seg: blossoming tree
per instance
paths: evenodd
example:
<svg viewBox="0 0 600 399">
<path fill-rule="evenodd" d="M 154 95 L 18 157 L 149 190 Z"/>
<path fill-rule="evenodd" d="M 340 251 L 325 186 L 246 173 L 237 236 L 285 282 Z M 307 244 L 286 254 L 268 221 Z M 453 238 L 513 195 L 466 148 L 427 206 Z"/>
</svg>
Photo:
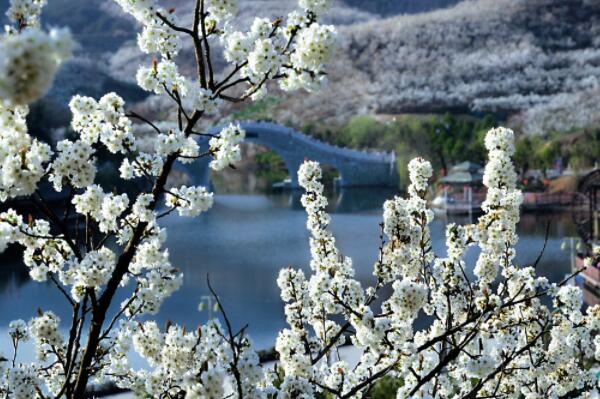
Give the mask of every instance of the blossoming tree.
<svg viewBox="0 0 600 399">
<path fill-rule="evenodd" d="M 280 359 L 276 369 L 263 368 L 244 331 L 235 332 L 223 311 L 225 327 L 214 321 L 191 331 L 173 324 L 162 331 L 154 321 L 141 321 L 140 317 L 158 312 L 161 303 L 180 286 L 183 276 L 169 261 L 168 251 L 163 248 L 166 233 L 157 220 L 173 211 L 193 218 L 212 207 L 212 194 L 202 187 L 169 187 L 166 181 L 176 162 L 192 162 L 201 157 L 212 156 L 211 167 L 218 170 L 237 162 L 244 131 L 232 124 L 210 139 L 208 149 L 202 150 L 194 136 L 204 136 L 199 121 L 225 101 L 239 102 L 265 95 L 267 81 L 278 80 L 283 90 L 314 89 L 324 80 L 323 66 L 334 44 L 335 30 L 317 22 L 329 5 L 327 0 L 300 0 L 300 10 L 274 22 L 257 18 L 247 33 L 234 30 L 230 21 L 236 8 L 233 0 L 197 0 L 191 28 L 181 25 L 174 14 L 157 6 L 153 0 L 116 0 L 144 26 L 138 42 L 142 51 L 159 55 L 160 60 L 140 68 L 136 78 L 143 89 L 171 98 L 178 115 L 173 124 L 153 123 L 148 117 L 125 111 L 124 101 L 112 92 L 99 99 L 75 96 L 70 103 L 77 139 L 60 141 L 54 149 L 27 134 L 27 104 L 45 94 L 61 61 L 71 53 L 72 41 L 67 31 L 44 32 L 38 25 L 44 0 L 12 0 L 8 15 L 14 24 L 0 41 L 0 127 L 1 201 L 28 196 L 38 209 L 38 216 L 27 219 L 13 209 L 0 214 L 0 250 L 15 242 L 24 247 L 24 261 L 33 280 L 52 282 L 72 308 L 72 320 L 65 322 L 48 310 L 28 321 L 12 321 L 8 338 L 14 353 L 0 357 L 0 398 L 83 398 L 91 381 L 111 381 L 144 397 L 171 398 L 261 398 L 364 397 L 384 375 L 401 380 L 397 398 L 528 398 L 589 397 L 597 386 L 592 370 L 595 355 L 600 357 L 600 307 L 593 307 L 583 314 L 581 291 L 568 284 L 570 277 L 557 285 L 535 275 L 535 267 L 518 267 L 514 262 L 521 195 L 515 187 L 516 177 L 512 166 L 513 132 L 500 128 L 489 131 L 485 142 L 490 154 L 484 181 L 489 190 L 483 215 L 475 225 L 447 227 L 447 255 L 437 258 L 432 251 L 428 225 L 434 217 L 425 200 L 432 171 L 429 163 L 417 158 L 409 164 L 411 182 L 408 199 L 396 198 L 385 203 L 379 256 L 374 266 L 375 286 L 364 288 L 354 277 L 353 262 L 339 251 L 329 230 L 320 167 L 308 160 L 298 172 L 311 236 L 311 276 L 294 269 L 283 269 L 278 279 L 289 328 L 280 332 L 275 345 Z M 151 188 L 132 198 L 127 193 L 108 193 L 95 183 L 95 157 L 103 151 L 120 156 L 120 178 L 144 181 Z M 181 75 L 174 60 L 184 38 L 192 40 L 198 69 L 194 79 Z M 45 180 L 69 199 L 62 215 L 49 206 L 37 186 Z M 221 77 L 212 68 L 211 50 L 218 41 L 231 68 Z M 360 361 L 352 364 L 339 358 L 337 349 L 349 340 L 360 351 Z M 148 126 L 153 132 L 151 151 L 143 150 L 132 120 Z M 469 245 L 482 249 L 476 264 L 470 269 L 462 258 Z M 18 350 L 32 340 L 38 358 L 31 363 L 20 358 Z M 135 370 L 127 360 L 133 351 L 147 361 L 147 367 Z M 112 303 L 119 289 L 129 295 L 120 305 Z M 421 311 L 428 317 L 424 328 L 414 328 Z M 544 298 L 553 298 L 553 306 L 545 305 Z"/>
</svg>

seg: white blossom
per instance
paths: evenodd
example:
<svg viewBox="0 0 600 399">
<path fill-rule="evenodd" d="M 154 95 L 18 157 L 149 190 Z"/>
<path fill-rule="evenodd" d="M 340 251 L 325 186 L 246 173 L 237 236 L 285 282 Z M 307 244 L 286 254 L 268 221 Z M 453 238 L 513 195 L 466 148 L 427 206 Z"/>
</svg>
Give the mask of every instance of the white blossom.
<svg viewBox="0 0 600 399">
<path fill-rule="evenodd" d="M 10 0 L 10 5 L 6 13 L 11 22 L 27 27 L 38 26 L 39 24 L 39 20 L 43 7 L 47 4 L 47 0 Z"/>
<path fill-rule="evenodd" d="M 335 44 L 336 38 L 335 30 L 332 27 L 318 24 L 311 24 L 308 28 L 301 30 L 298 36 L 298 40 L 296 46 L 296 50 L 292 55 L 291 60 L 295 68 L 304 69 L 315 72 L 320 72 L 325 62 L 330 56 Z"/>
<path fill-rule="evenodd" d="M 47 164 L 50 160 L 52 153 L 50 146 L 34 138 L 27 134 L 26 117 L 27 107 L 12 107 L 0 105 L 0 163 L 1 167 L 0 180 L 0 200 L 29 195 L 35 191 L 38 183 L 45 173 Z"/>
<path fill-rule="evenodd" d="M 235 0 L 208 0 L 207 3 L 208 12 L 210 13 L 209 18 L 213 19 L 216 23 L 223 23 L 232 18 L 235 14 L 237 10 L 237 5 Z"/>
<path fill-rule="evenodd" d="M 179 215 L 184 216 L 195 217 L 211 208 L 213 204 L 213 194 L 208 192 L 204 187 L 194 187 L 180 186 L 182 187 L 172 189 L 167 193 L 166 204 L 168 207 L 177 208 Z"/>
<path fill-rule="evenodd" d="M 222 129 L 219 135 L 210 139 L 209 143 L 211 152 L 214 157 L 209 166 L 214 170 L 221 170 L 231 165 L 235 165 L 241 158 L 240 148 L 239 143 L 245 138 L 245 131 L 238 125 L 230 124 L 230 125 Z"/>
<path fill-rule="evenodd" d="M 254 42 L 253 47 L 248 56 L 248 67 L 251 74 L 250 76 L 257 76 L 257 77 L 277 72 L 281 64 L 282 60 L 280 53 L 280 49 L 278 49 L 272 39 L 259 39 Z"/>
<path fill-rule="evenodd" d="M 320 15 L 327 11 L 331 6 L 331 0 L 300 0 L 299 3 L 300 7 L 304 8 L 305 10 L 310 11 L 318 15 Z"/>
<path fill-rule="evenodd" d="M 94 150 L 91 145 L 82 141 L 76 141 L 62 140 L 57 145 L 57 155 L 51 166 L 51 172 L 49 180 L 52 182 L 56 191 L 61 191 L 65 182 L 67 182 L 77 188 L 83 188 L 92 184 L 97 170 L 95 163 Z"/>
<path fill-rule="evenodd" d="M 303 0 L 284 22 L 256 18 L 247 31 L 236 33 L 233 1 L 207 1 L 204 15 L 198 15 L 202 43 L 222 42 L 230 73 L 224 77 L 212 75 L 206 69 L 193 79 L 184 77 L 175 62 L 180 40 L 175 13 L 160 9 L 153 0 L 118 0 L 119 4 L 143 25 L 138 45 L 145 51 L 158 53 L 160 59 L 138 73 L 141 86 L 173 101 L 177 117 L 154 122 L 132 111 L 126 113 L 124 100 L 112 92 L 98 99 L 76 96 L 70 103 L 76 136 L 51 148 L 28 135 L 25 122 L 27 107 L 3 100 L 0 110 L 1 201 L 32 194 L 41 214 L 25 217 L 12 208 L 0 213 L 0 251 L 17 244 L 23 248 L 23 262 L 33 280 L 55 285 L 74 314 L 63 322 L 51 311 L 41 311 L 26 324 L 20 319 L 9 324 L 8 339 L 13 345 L 15 363 L 0 358 L 0 397 L 23 398 L 43 396 L 82 398 L 89 383 L 111 381 L 140 397 L 263 398 L 364 397 L 383 376 L 401 381 L 395 397 L 451 399 L 469 397 L 535 398 L 592 397 L 596 392 L 595 364 L 600 356 L 600 305 L 583 309 L 582 293 L 577 287 L 536 275 L 535 266 L 516 263 L 517 227 L 522 199 L 511 158 L 514 152 L 514 132 L 503 128 L 491 129 L 484 140 L 489 156 L 483 179 L 487 192 L 482 214 L 474 224 L 446 226 L 446 253 L 435 255 L 429 227 L 435 217 L 427 202 L 432 166 L 419 157 L 408 164 L 410 183 L 407 196 L 392 198 L 383 205 L 382 231 L 369 285 L 359 282 L 353 260 L 342 252 L 331 229 L 321 169 L 317 162 L 305 161 L 298 172 L 309 235 L 310 259 L 306 268 L 284 268 L 277 278 L 288 326 L 280 331 L 274 344 L 278 355 L 277 371 L 262 366 L 245 331 L 235 331 L 228 321 L 223 327 L 215 320 L 192 329 L 169 323 L 163 329 L 151 317 L 183 283 L 183 273 L 171 261 L 161 217 L 176 211 L 183 216 L 198 216 L 213 206 L 213 195 L 203 187 L 171 186 L 168 177 L 176 162 L 190 162 L 212 155 L 211 167 L 218 170 L 239 161 L 243 129 L 232 123 L 216 135 L 203 132 L 202 116 L 215 112 L 220 101 L 240 102 L 266 95 L 266 81 L 280 79 L 284 88 L 314 88 L 322 82 L 323 66 L 336 40 L 333 28 L 318 24 L 318 17 L 329 5 L 327 1 Z M 131 189 L 105 192 L 96 179 L 95 158 L 109 153 L 119 171 Z M 51 182 L 57 190 L 70 192 L 62 217 L 44 204 L 42 191 L 34 192 L 40 182 Z M 352 344 L 358 356 L 351 363 L 338 356 L 340 345 Z M 13 22 L 37 21 L 40 10 L 12 4 L 30 13 Z M 27 361 L 17 353 L 23 344 L 33 346 L 37 358 Z M 6 36 L 23 35 L 37 27 L 8 28 Z M 595 248 L 583 265 L 599 263 L 600 249 Z M 129 362 L 132 352 L 145 364 L 135 370 Z M 467 253 L 472 245 L 481 251 L 473 263 Z M 216 310 L 226 315 L 223 299 L 216 295 Z"/>
<path fill-rule="evenodd" d="M 5 36 L 0 38 L 0 52 L 3 56 L 0 60 L 0 99 L 4 99 L 13 104 L 28 104 L 42 97 L 49 89 L 61 62 L 70 57 L 72 51 L 73 43 L 69 31 L 64 29 L 53 29 L 48 34 L 36 28 L 29 28 L 18 34 Z"/>
<path fill-rule="evenodd" d="M 18 320 L 14 320 L 9 323 L 9 334 L 14 341 L 24 340 L 28 340 L 28 330 L 27 325 L 25 321 L 20 319 Z"/>
</svg>

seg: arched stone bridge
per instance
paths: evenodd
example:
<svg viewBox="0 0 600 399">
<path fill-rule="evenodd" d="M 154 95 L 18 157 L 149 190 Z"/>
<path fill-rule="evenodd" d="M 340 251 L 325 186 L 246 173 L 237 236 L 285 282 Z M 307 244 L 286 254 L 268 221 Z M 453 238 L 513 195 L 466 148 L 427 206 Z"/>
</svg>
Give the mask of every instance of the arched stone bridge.
<svg viewBox="0 0 600 399">
<path fill-rule="evenodd" d="M 298 169 L 305 159 L 317 161 L 323 164 L 334 166 L 339 172 L 340 176 L 337 182 L 338 187 L 356 187 L 379 186 L 398 187 L 398 182 L 395 155 L 391 153 L 375 152 L 366 152 L 338 147 L 327 144 L 297 131 L 277 124 L 265 122 L 240 122 L 240 126 L 247 132 L 245 142 L 253 142 L 269 148 L 282 158 L 290 175 L 290 180 L 286 186 L 290 188 L 299 188 L 297 174 Z M 205 157 L 189 165 L 178 164 L 190 175 L 194 184 L 203 185 L 208 185 L 210 178 L 209 157 Z M 208 149 L 208 139 L 203 136 L 198 139 L 202 152 Z M 221 129 L 217 128 L 210 129 L 209 133 L 218 134 Z"/>
</svg>

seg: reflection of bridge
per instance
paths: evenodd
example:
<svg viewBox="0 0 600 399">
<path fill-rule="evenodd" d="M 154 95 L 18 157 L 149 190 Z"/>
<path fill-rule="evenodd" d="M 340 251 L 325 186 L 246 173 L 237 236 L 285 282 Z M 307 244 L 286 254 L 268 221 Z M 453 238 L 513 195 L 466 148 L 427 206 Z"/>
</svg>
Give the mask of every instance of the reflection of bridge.
<svg viewBox="0 0 600 399">
<path fill-rule="evenodd" d="M 366 152 L 337 147 L 322 142 L 289 128 L 276 124 L 264 122 L 241 122 L 241 126 L 246 132 L 246 142 L 251 142 L 265 146 L 279 155 L 283 160 L 290 175 L 290 180 L 287 186 L 291 188 L 298 188 L 297 170 L 305 159 L 315 160 L 325 165 L 330 165 L 336 168 L 340 174 L 337 186 L 344 187 L 387 186 L 395 187 L 399 184 L 394 153 Z M 205 185 L 209 183 L 210 176 L 209 159 L 203 158 L 190 165 L 180 165 L 190 176 L 195 184 Z M 202 150 L 206 150 L 208 146 L 208 140 L 202 136 L 199 140 Z M 208 132 L 215 134 L 220 131 L 217 127 Z"/>
<path fill-rule="evenodd" d="M 398 193 L 397 188 L 385 187 L 357 187 L 353 188 L 343 188 L 327 193 L 328 203 L 327 211 L 331 213 L 352 213 L 370 211 L 380 211 L 385 201 L 394 198 Z M 304 208 L 301 203 L 302 192 L 298 190 L 290 190 L 285 193 L 278 195 L 271 196 L 271 198 L 284 199 L 287 201 L 287 205 L 292 209 L 297 210 L 303 210 Z"/>
</svg>

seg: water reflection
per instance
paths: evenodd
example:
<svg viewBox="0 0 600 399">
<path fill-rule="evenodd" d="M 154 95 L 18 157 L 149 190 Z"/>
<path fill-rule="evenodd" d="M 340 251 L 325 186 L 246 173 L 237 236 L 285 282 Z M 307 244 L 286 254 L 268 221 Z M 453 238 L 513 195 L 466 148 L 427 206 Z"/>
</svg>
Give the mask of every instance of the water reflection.
<svg viewBox="0 0 600 399">
<path fill-rule="evenodd" d="M 0 258 L 1 265 L 0 268 L 0 293 L 16 289 L 30 280 L 26 267 L 17 267 L 22 257 L 22 253 L 18 248 L 11 246 Z"/>
<path fill-rule="evenodd" d="M 275 281 L 279 270 L 290 265 L 308 270 L 309 248 L 305 214 L 299 205 L 300 191 L 267 195 L 231 195 L 217 196 L 213 210 L 199 218 L 191 219 L 170 216 L 162 222 L 169 234 L 167 245 L 170 251 L 172 263 L 183 270 L 185 276 L 183 288 L 167 301 L 156 318 L 161 324 L 169 320 L 193 327 L 207 318 L 207 313 L 200 314 L 196 307 L 202 296 L 208 295 L 206 279 L 208 273 L 236 327 L 250 323 L 249 332 L 259 347 L 271 346 L 277 331 L 285 326 L 283 308 Z M 330 207 L 333 214 L 331 227 L 342 252 L 353 258 L 357 276 L 365 285 L 373 282 L 372 267 L 377 255 L 382 204 L 393 192 L 369 189 L 354 189 L 331 193 Z M 0 256 L 0 329 L 6 327 L 11 319 L 32 317 L 39 306 L 54 310 L 65 320 L 70 316 L 63 297 L 50 285 L 29 282 L 18 257 L 13 251 Z M 546 224 L 551 222 L 547 247 L 538 268 L 539 272 L 555 282 L 561 279 L 570 271 L 569 253 L 561 250 L 562 237 L 576 234 L 569 215 L 557 213 L 523 215 L 519 228 L 520 237 L 517 262 L 522 265 L 532 265 L 543 246 Z M 437 216 L 431 227 L 434 248 L 439 255 L 445 255 L 445 226 L 450 221 L 466 224 L 470 219 Z M 473 264 L 478 253 L 473 250 L 467 254 L 467 264 Z"/>
<path fill-rule="evenodd" d="M 385 201 L 397 195 L 397 190 L 390 188 L 355 187 L 357 188 L 345 188 L 327 191 L 326 194 L 329 201 L 328 211 L 331 213 L 350 213 L 361 212 L 380 209 Z M 303 210 L 301 203 L 302 190 L 293 190 L 276 193 L 273 197 L 284 199 L 292 210 Z"/>
</svg>

